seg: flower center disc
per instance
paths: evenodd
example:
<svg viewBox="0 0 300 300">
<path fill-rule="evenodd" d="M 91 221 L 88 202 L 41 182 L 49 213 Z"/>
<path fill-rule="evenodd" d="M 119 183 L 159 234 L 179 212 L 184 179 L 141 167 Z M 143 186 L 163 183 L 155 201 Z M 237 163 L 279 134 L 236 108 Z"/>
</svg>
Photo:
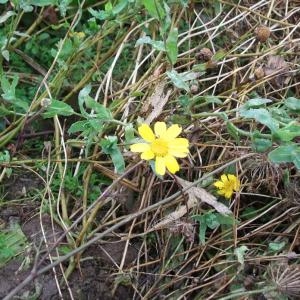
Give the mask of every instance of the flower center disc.
<svg viewBox="0 0 300 300">
<path fill-rule="evenodd" d="M 167 154 L 168 150 L 168 146 L 167 142 L 162 139 L 159 138 L 155 140 L 151 143 L 151 149 L 156 156 L 165 156 Z"/>
</svg>

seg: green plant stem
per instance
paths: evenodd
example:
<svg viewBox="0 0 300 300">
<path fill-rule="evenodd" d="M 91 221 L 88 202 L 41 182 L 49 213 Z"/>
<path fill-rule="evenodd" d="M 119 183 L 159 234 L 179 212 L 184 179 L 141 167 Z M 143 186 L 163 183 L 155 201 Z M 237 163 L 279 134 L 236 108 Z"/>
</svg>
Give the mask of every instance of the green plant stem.
<svg viewBox="0 0 300 300">
<path fill-rule="evenodd" d="M 69 224 L 69 218 L 68 216 L 66 199 L 63 186 L 64 186 L 65 172 L 64 168 L 62 164 L 61 154 L 60 152 L 61 146 L 60 141 L 61 143 L 61 136 L 58 122 L 59 122 L 57 117 L 54 117 L 55 135 L 55 144 L 56 158 L 59 162 L 58 161 L 58 166 L 61 179 L 60 194 L 60 199 L 57 200 L 61 202 L 62 216 L 63 220 L 68 224 Z"/>
</svg>

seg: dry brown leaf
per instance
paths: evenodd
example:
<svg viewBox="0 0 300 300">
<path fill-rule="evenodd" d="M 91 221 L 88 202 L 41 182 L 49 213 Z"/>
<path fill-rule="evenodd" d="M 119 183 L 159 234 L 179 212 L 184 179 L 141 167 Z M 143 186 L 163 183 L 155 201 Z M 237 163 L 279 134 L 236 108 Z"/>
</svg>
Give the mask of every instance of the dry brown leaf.
<svg viewBox="0 0 300 300">
<path fill-rule="evenodd" d="M 176 211 L 171 213 L 168 215 L 161 221 L 153 226 L 151 229 L 154 230 L 160 229 L 165 227 L 171 223 L 172 223 L 184 216 L 187 212 L 187 210 L 198 205 L 198 200 L 195 198 L 190 198 L 190 196 L 186 204 L 187 205 L 181 205 Z"/>
<path fill-rule="evenodd" d="M 151 228 L 151 231 L 163 228 L 174 222 L 182 217 L 187 213 L 188 209 L 192 208 L 196 206 L 201 202 L 206 203 L 215 208 L 215 210 L 224 215 L 232 214 L 231 210 L 223 204 L 217 201 L 216 197 L 209 193 L 205 189 L 198 187 L 192 187 L 187 190 L 188 198 L 186 205 L 182 205 L 175 211 L 166 216 L 163 220 L 156 224 Z M 176 179 L 180 184 L 183 188 L 185 188 L 191 185 L 191 182 L 182 179 L 176 176 Z"/>
<path fill-rule="evenodd" d="M 145 113 L 149 111 L 150 105 L 158 101 L 163 97 L 164 90 L 165 84 L 164 82 L 161 82 L 156 85 L 152 94 L 146 101 L 145 100 L 141 108 L 141 113 Z"/>
<path fill-rule="evenodd" d="M 188 195 L 190 200 L 191 199 L 196 199 L 196 201 L 201 201 L 215 208 L 215 210 L 222 214 L 223 214 L 227 215 L 232 213 L 230 209 L 222 203 L 217 201 L 216 197 L 209 193 L 204 189 L 199 187 L 191 187 L 191 188 L 187 190 Z M 180 183 L 183 188 L 185 188 L 191 185 L 192 183 L 188 181 L 186 181 L 176 176 L 177 181 Z"/>
<path fill-rule="evenodd" d="M 274 75 L 274 76 L 271 81 L 271 83 L 272 83 L 279 87 L 283 85 L 285 78 L 285 76 L 281 76 L 288 71 L 288 65 L 286 61 L 285 61 L 283 57 L 276 55 L 270 55 L 268 59 L 267 64 L 263 69 L 265 77 L 266 76 L 270 76 Z"/>
<path fill-rule="evenodd" d="M 151 105 L 153 109 L 146 119 L 145 121 L 148 125 L 162 113 L 164 107 L 168 101 L 169 98 L 171 94 L 171 90 L 169 89 L 165 95 L 164 94 L 160 94 L 160 97 L 151 97 Z"/>
</svg>

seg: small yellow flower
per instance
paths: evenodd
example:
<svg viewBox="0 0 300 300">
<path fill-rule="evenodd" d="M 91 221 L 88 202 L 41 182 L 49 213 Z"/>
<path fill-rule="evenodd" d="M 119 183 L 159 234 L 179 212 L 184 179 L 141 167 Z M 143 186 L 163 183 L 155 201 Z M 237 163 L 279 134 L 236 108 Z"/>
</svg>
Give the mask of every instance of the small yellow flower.
<svg viewBox="0 0 300 300">
<path fill-rule="evenodd" d="M 180 133 L 181 133 L 182 129 L 179 125 L 175 124 L 167 128 L 166 123 L 162 122 L 156 122 L 154 125 L 154 133 L 148 124 L 143 124 L 137 128 L 140 135 L 144 141 L 143 143 L 137 143 L 130 146 L 130 150 L 133 152 L 141 153 L 141 159 L 150 160 L 155 159 L 155 170 L 158 175 L 164 175 L 166 171 L 166 168 L 173 174 L 177 172 L 180 169 L 177 161 L 175 157 L 179 158 L 183 158 L 187 156 L 189 152 L 189 143 L 187 139 L 183 138 L 177 138 Z"/>
<path fill-rule="evenodd" d="M 234 175 L 230 174 L 224 174 L 222 175 L 221 176 L 221 180 L 218 181 L 214 183 L 214 186 L 218 188 L 218 194 L 220 195 L 224 195 L 225 198 L 230 199 L 234 191 L 238 191 L 240 188 L 240 182 L 238 178 Z"/>
</svg>

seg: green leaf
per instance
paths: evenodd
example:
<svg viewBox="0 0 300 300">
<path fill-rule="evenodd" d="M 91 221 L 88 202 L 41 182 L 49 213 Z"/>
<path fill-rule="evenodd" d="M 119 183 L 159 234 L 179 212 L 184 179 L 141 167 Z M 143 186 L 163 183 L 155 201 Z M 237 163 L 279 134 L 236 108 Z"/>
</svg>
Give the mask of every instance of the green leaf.
<svg viewBox="0 0 300 300">
<path fill-rule="evenodd" d="M 81 113 L 84 117 L 89 118 L 90 116 L 86 111 L 84 107 L 85 101 L 87 97 L 90 97 L 89 94 L 91 91 L 91 85 L 87 85 L 81 90 L 80 91 L 78 96 L 78 100 L 79 108 Z"/>
<path fill-rule="evenodd" d="M 19 79 L 20 78 L 16 75 L 15 74 L 11 83 L 10 83 L 8 79 L 3 75 L 2 74 L 1 83 L 1 88 L 4 93 L 1 94 L 2 97 L 7 101 L 11 102 L 15 101 L 16 97 L 15 93 L 15 89 L 18 83 Z"/>
<path fill-rule="evenodd" d="M 8 151 L 6 150 L 2 151 L 4 152 L 0 152 L 0 163 L 8 163 L 10 160 L 10 155 Z"/>
<path fill-rule="evenodd" d="M 278 139 L 282 141 L 287 142 L 292 140 L 296 137 L 300 136 L 300 125 L 295 122 L 291 122 L 291 123 L 273 133 L 274 138 Z"/>
<path fill-rule="evenodd" d="M 116 15 L 122 12 L 126 7 L 128 3 L 128 0 L 120 0 L 118 4 L 113 7 L 112 10 L 113 15 Z"/>
<path fill-rule="evenodd" d="M 260 108 L 256 109 L 251 109 L 247 110 L 241 109 L 240 111 L 240 115 L 245 118 L 252 118 L 256 120 L 258 122 L 262 124 L 267 126 L 270 130 L 274 132 L 278 130 L 279 125 L 278 121 L 273 118 L 269 111 L 263 108 Z"/>
<path fill-rule="evenodd" d="M 218 227 L 220 224 L 217 217 L 215 213 L 211 212 L 206 214 L 205 215 L 205 220 L 207 227 L 211 228 L 209 229 L 214 229 Z"/>
<path fill-rule="evenodd" d="M 216 213 L 217 221 L 220 223 L 218 224 L 225 225 L 233 225 L 237 223 L 238 223 L 233 216 L 234 215 L 225 215 L 220 213 Z"/>
<path fill-rule="evenodd" d="M 169 34 L 169 35 L 166 41 L 166 50 L 171 63 L 173 65 L 176 63 L 178 55 L 178 49 L 177 45 L 178 37 L 178 30 L 177 28 L 173 28 Z"/>
<path fill-rule="evenodd" d="M 74 111 L 72 107 L 66 103 L 63 102 L 58 100 L 53 99 L 52 98 L 51 103 L 47 108 L 45 113 L 43 113 L 43 117 L 46 118 L 51 118 L 55 116 L 55 115 L 68 116 L 73 115 L 74 113 Z"/>
<path fill-rule="evenodd" d="M 266 104 L 267 103 L 273 102 L 271 100 L 263 98 L 255 98 L 248 100 L 242 107 L 242 109 L 244 109 L 257 108 Z"/>
<path fill-rule="evenodd" d="M 10 227 L 8 230 L 4 230 L 0 232 L 0 268 L 4 266 L 7 262 L 23 251 L 24 251 L 27 241 L 26 237 L 22 231 L 19 225 L 14 223 L 14 224 L 10 225 Z"/>
<path fill-rule="evenodd" d="M 112 12 L 108 12 L 103 10 L 98 10 L 100 11 L 95 10 L 92 8 L 88 8 L 89 13 L 95 18 L 101 21 L 109 19 L 112 15 Z"/>
<path fill-rule="evenodd" d="M 269 246 L 269 250 L 273 252 L 277 252 L 282 250 L 286 244 L 284 241 L 282 242 L 270 242 L 268 246 Z"/>
<path fill-rule="evenodd" d="M 162 51 L 166 51 L 165 46 L 163 41 L 154 41 L 148 36 L 144 36 L 146 37 L 139 38 L 136 43 L 135 46 L 135 47 L 140 45 L 143 44 L 150 44 L 155 50 Z"/>
<path fill-rule="evenodd" d="M 227 54 L 223 49 L 221 49 L 215 53 L 212 58 L 212 60 L 217 61 L 219 61 L 226 57 L 226 53 Z"/>
<path fill-rule="evenodd" d="M 88 96 L 85 99 L 86 107 L 90 109 L 93 109 L 96 113 L 97 119 L 103 121 L 112 120 L 113 118 L 110 111 L 104 106 L 95 101 L 92 97 Z M 92 117 L 94 117 L 93 114 Z"/>
<path fill-rule="evenodd" d="M 284 105 L 291 110 L 295 112 L 300 112 L 300 99 L 294 98 L 295 97 L 290 97 L 285 100 Z"/>
<path fill-rule="evenodd" d="M 272 141 L 268 139 L 260 138 L 258 138 L 254 137 L 252 141 L 252 148 L 257 152 L 264 152 L 269 149 L 272 145 Z"/>
<path fill-rule="evenodd" d="M 203 97 L 205 101 L 205 103 L 210 104 L 212 103 L 221 104 L 223 103 L 219 98 L 215 96 L 208 95 Z"/>
<path fill-rule="evenodd" d="M 243 266 L 244 266 L 244 258 L 245 254 L 248 250 L 248 247 L 244 245 L 242 246 L 241 246 L 235 249 L 234 252 L 237 258 L 239 263 Z"/>
<path fill-rule="evenodd" d="M 183 77 L 182 74 L 177 73 L 177 71 L 173 69 L 170 71 L 166 71 L 167 75 L 173 83 L 177 88 L 187 90 L 185 91 L 189 92 L 189 87 L 187 83 L 185 82 Z"/>
<path fill-rule="evenodd" d="M 300 146 L 295 143 L 291 143 L 287 145 L 282 145 L 280 146 L 276 149 L 272 151 L 268 154 L 268 158 L 273 162 L 276 163 L 286 163 L 290 162 L 294 163 L 297 168 L 300 169 Z"/>
<path fill-rule="evenodd" d="M 126 144 L 131 144 L 131 143 L 134 139 L 135 138 L 134 133 L 134 129 L 132 123 L 130 123 L 125 126 L 125 138 Z"/>
<path fill-rule="evenodd" d="M 120 150 L 117 144 L 117 140 L 118 140 L 116 136 L 109 136 L 105 139 L 100 140 L 100 144 L 104 153 L 110 156 L 114 165 L 116 174 L 117 173 L 123 173 L 125 169 L 125 164 L 124 159 Z"/>
<path fill-rule="evenodd" d="M 89 122 L 88 120 L 84 120 L 82 121 L 78 121 L 72 124 L 68 130 L 68 133 L 71 134 L 77 132 L 82 132 L 89 128 Z"/>
<path fill-rule="evenodd" d="M 201 244 L 205 244 L 205 236 L 207 228 L 214 229 L 218 227 L 220 225 L 232 225 L 236 223 L 236 221 L 233 217 L 224 215 L 219 213 L 216 213 L 212 211 L 210 211 L 202 215 L 195 215 L 191 217 L 196 221 L 199 222 L 199 240 Z"/>
<path fill-rule="evenodd" d="M 37 6 L 41 7 L 48 6 L 55 6 L 59 3 L 58 2 L 57 0 L 37 0 L 39 1 L 35 0 L 26 0 L 26 4 L 29 5 Z M 25 2 L 24 0 L 23 2 Z"/>
<path fill-rule="evenodd" d="M 141 2 L 150 15 L 158 20 L 162 20 L 165 16 L 165 13 L 162 6 L 161 5 L 161 1 L 155 0 L 141 0 Z"/>
</svg>

